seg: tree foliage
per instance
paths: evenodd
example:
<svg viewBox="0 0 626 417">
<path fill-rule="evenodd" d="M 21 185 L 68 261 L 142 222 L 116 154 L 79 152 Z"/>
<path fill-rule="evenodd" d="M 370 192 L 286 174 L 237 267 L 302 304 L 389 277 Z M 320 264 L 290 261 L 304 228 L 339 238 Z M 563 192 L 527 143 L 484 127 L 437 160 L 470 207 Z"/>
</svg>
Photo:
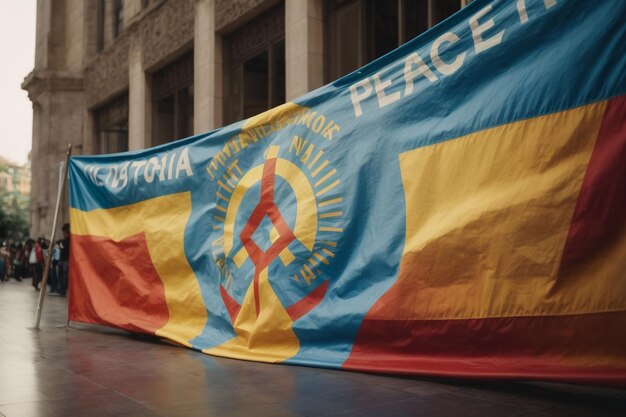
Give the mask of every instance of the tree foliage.
<svg viewBox="0 0 626 417">
<path fill-rule="evenodd" d="M 10 192 L 5 189 L 0 189 L 0 241 L 6 240 L 10 238 L 19 241 L 23 241 L 28 237 L 29 227 L 28 196 L 13 192 Z M 7 167 L 0 167 L 1 170 Z"/>
</svg>

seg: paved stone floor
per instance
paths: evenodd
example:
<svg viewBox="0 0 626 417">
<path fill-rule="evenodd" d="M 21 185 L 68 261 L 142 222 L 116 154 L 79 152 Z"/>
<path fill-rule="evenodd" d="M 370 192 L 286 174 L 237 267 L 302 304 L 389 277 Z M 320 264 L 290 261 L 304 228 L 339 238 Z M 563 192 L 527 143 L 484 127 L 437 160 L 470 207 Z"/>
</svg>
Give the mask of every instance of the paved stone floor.
<svg viewBox="0 0 626 417">
<path fill-rule="evenodd" d="M 282 365 L 272 365 L 217 358 L 157 341 L 99 327 L 74 324 L 69 329 L 64 327 L 66 320 L 66 299 L 54 296 L 47 297 L 41 331 L 32 330 L 37 296 L 28 279 L 21 283 L 13 281 L 0 283 L 0 416 L 14 417 L 49 416 L 53 417 L 110 416 L 144 417 L 149 416 L 247 416 L 253 417 L 310 416 L 380 416 L 384 417 L 405 416 L 577 416 L 626 416 L 626 391 L 544 383 L 472 383 L 465 381 L 402 378 Z"/>
</svg>

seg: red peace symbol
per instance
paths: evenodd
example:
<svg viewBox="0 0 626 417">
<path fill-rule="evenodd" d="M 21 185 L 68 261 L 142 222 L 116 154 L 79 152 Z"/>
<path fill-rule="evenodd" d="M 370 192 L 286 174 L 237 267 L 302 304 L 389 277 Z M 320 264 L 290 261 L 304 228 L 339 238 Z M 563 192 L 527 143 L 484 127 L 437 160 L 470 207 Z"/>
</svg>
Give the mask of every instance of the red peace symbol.
<svg viewBox="0 0 626 417">
<path fill-rule="evenodd" d="M 274 200 L 275 173 L 277 157 L 266 159 L 263 169 L 260 200 L 250 216 L 239 236 L 242 243 L 255 267 L 253 282 L 253 286 L 256 314 L 258 318 L 260 311 L 259 278 L 261 271 L 268 267 L 278 256 L 283 249 L 296 239 L 295 235 L 287 224 Z M 266 215 L 269 218 L 278 233 L 278 238 L 265 252 L 260 248 L 252 238 L 252 236 L 259 226 Z"/>
</svg>

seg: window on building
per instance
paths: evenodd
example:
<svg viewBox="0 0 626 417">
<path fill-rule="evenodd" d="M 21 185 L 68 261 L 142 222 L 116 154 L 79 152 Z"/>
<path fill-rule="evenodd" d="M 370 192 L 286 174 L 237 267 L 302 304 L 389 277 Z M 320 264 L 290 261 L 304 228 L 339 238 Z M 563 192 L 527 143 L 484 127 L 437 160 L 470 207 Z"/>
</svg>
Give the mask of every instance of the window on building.
<svg viewBox="0 0 626 417">
<path fill-rule="evenodd" d="M 100 153 L 114 153 L 128 151 L 128 122 L 127 120 L 115 125 L 111 126 L 101 131 L 100 141 L 101 145 Z"/>
<path fill-rule="evenodd" d="M 285 52 L 284 29 L 284 8 L 282 5 L 273 9 L 226 37 L 225 59 L 229 70 L 224 78 L 225 102 L 225 123 L 231 123 L 256 115 L 285 102 Z"/>
<path fill-rule="evenodd" d="M 128 94 L 126 93 L 110 101 L 98 109 L 94 113 L 94 119 L 97 139 L 97 148 L 100 153 L 112 153 L 128 151 Z"/>
<path fill-rule="evenodd" d="M 336 2 L 331 5 L 330 24 L 330 77 L 332 81 L 360 67 L 365 60 L 363 56 L 364 52 L 361 46 L 361 40 L 363 39 L 364 25 L 362 17 L 362 2 L 358 1 L 346 2 Z"/>
<path fill-rule="evenodd" d="M 247 60 L 243 63 L 241 72 L 243 77 L 242 83 L 243 89 L 243 98 L 242 103 L 243 118 L 249 118 L 285 102 L 285 45 L 283 40 L 275 44 L 269 45 L 267 49 Z"/>
<path fill-rule="evenodd" d="M 105 29 L 105 4 L 104 0 L 98 0 L 97 7 L 97 50 L 100 51 L 104 48 L 105 32 L 104 27 Z"/>
<path fill-rule="evenodd" d="M 351 72 L 398 47 L 453 14 L 471 0 L 329 0 L 326 5 L 329 36 L 327 40 L 329 55 L 329 64 L 327 68 L 327 76 L 331 81 Z"/>
<path fill-rule="evenodd" d="M 113 38 L 117 38 L 121 32 L 123 27 L 123 0 L 114 0 L 113 19 Z"/>
<path fill-rule="evenodd" d="M 152 79 L 153 111 L 153 133 L 152 142 L 153 146 L 166 143 L 175 140 L 193 135 L 194 113 L 193 67 L 193 52 L 189 52 L 171 64 L 153 74 Z"/>
<path fill-rule="evenodd" d="M 431 0 L 431 26 L 432 26 L 444 20 L 453 14 L 466 4 L 462 1 L 456 0 L 437 0 L 435 1 Z"/>
<path fill-rule="evenodd" d="M 123 0 L 97 0 L 96 19 L 96 38 L 97 50 L 100 51 L 106 47 L 115 39 L 120 35 L 123 30 L 124 12 L 124 5 Z"/>
</svg>

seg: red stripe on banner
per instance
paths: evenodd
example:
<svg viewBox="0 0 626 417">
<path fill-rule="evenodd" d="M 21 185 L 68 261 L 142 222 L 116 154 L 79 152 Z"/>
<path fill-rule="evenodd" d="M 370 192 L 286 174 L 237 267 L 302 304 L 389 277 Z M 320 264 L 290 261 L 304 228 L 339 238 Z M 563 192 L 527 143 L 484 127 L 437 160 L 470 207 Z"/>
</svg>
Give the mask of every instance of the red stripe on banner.
<svg viewBox="0 0 626 417">
<path fill-rule="evenodd" d="M 452 320 L 364 320 L 351 353 L 343 368 L 352 370 L 446 376 L 461 378 L 483 378 L 530 379 L 626 386 L 626 311 L 580 315 L 520 317 Z"/>
<path fill-rule="evenodd" d="M 225 306 L 233 324 L 235 323 L 235 320 L 239 313 L 241 308 L 241 306 L 234 298 L 230 296 L 225 288 L 220 284 L 220 293 Z"/>
<path fill-rule="evenodd" d="M 167 323 L 169 316 L 163 284 L 152 262 L 144 233 L 116 242 L 106 238 L 87 236 L 72 235 L 71 240 L 70 276 L 71 288 L 68 308 L 70 320 L 107 325 L 130 331 L 153 334 Z M 81 277 L 75 276 L 78 270 Z"/>
<path fill-rule="evenodd" d="M 320 303 L 324 297 L 326 293 L 329 284 L 329 280 L 325 281 L 312 291 L 305 297 L 299 301 L 287 308 L 287 312 L 293 321 L 295 321 L 306 314 Z"/>
<path fill-rule="evenodd" d="M 561 271 L 565 271 L 595 253 L 600 252 L 620 236 L 620 232 L 626 224 L 626 95 L 608 101 L 602 123 L 581 189 L 566 242 L 561 262 Z"/>
</svg>

